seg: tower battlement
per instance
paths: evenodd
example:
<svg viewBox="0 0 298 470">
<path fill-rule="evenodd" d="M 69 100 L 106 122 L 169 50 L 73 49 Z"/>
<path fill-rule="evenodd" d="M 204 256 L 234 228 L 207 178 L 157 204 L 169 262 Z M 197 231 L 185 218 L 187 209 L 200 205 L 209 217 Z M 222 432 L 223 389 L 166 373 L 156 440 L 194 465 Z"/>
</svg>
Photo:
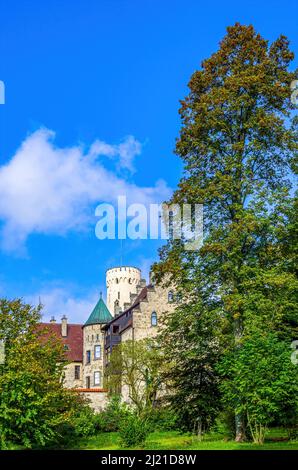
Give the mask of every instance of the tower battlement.
<svg viewBox="0 0 298 470">
<path fill-rule="evenodd" d="M 124 310 L 124 303 L 130 303 L 130 294 L 137 294 L 137 286 L 141 280 L 141 270 L 135 267 L 131 266 L 122 266 L 108 269 L 106 273 L 107 301 L 107 306 L 112 315 L 114 315 Z"/>
</svg>

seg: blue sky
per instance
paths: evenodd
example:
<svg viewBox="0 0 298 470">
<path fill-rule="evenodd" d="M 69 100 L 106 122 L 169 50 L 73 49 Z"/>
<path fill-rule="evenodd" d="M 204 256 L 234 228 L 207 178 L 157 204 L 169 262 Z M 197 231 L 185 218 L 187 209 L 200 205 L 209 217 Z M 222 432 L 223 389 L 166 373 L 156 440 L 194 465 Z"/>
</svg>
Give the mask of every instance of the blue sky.
<svg viewBox="0 0 298 470">
<path fill-rule="evenodd" d="M 1 0 L 0 61 L 0 79 L 6 84 L 6 104 L 0 106 L 0 294 L 9 297 L 21 296 L 32 302 L 42 301 L 45 305 L 45 318 L 54 313 L 58 318 L 65 312 L 71 321 L 84 321 L 104 286 L 105 270 L 120 263 L 121 249 L 119 240 L 100 241 L 95 236 L 95 208 L 99 202 L 113 202 L 120 191 L 135 199 L 147 202 L 161 202 L 177 185 L 182 167 L 173 150 L 179 130 L 179 100 L 187 94 L 187 82 L 202 60 L 216 50 L 227 26 L 238 21 L 245 24 L 252 23 L 263 36 L 271 41 L 282 33 L 288 35 L 294 52 L 298 50 L 297 1 L 205 2 L 190 0 L 97 0 L 5 1 Z M 134 241 L 126 240 L 123 249 L 123 262 L 141 267 L 147 276 L 150 264 L 157 258 L 158 241 Z"/>
</svg>

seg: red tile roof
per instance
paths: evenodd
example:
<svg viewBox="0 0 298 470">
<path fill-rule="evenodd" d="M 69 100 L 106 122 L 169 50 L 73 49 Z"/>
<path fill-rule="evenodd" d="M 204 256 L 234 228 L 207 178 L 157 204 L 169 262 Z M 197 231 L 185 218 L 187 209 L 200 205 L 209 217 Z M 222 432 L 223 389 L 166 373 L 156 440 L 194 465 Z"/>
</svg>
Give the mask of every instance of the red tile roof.
<svg viewBox="0 0 298 470">
<path fill-rule="evenodd" d="M 53 334 L 60 340 L 61 340 L 62 344 L 68 346 L 68 351 L 66 348 L 66 357 L 68 361 L 75 362 L 83 362 L 83 332 L 81 324 L 67 324 L 67 337 L 62 337 L 61 332 L 61 324 L 57 323 L 40 323 L 38 326 L 39 329 L 45 329 L 48 333 L 48 335 Z"/>
</svg>

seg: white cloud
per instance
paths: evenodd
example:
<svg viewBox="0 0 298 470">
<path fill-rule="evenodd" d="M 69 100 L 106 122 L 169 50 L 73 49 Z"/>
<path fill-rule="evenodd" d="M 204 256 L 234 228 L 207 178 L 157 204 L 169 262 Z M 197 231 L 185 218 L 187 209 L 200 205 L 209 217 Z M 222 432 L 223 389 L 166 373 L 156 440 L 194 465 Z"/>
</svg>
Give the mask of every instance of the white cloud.
<svg viewBox="0 0 298 470">
<path fill-rule="evenodd" d="M 71 230 L 82 231 L 89 227 L 91 222 L 95 224 L 94 215 L 94 207 L 101 202 L 115 202 L 118 195 L 127 195 L 128 201 L 146 204 L 153 202 L 161 202 L 167 198 L 170 192 L 165 182 L 161 180 L 156 182 L 154 186 L 148 187 L 140 187 L 129 181 L 124 175 L 120 176 L 115 172 L 106 168 L 102 156 L 114 157 L 118 168 L 133 170 L 133 158 L 141 152 L 141 145 L 134 137 L 130 136 L 116 147 L 101 141 L 96 141 L 86 153 L 82 146 L 60 148 L 54 145 L 55 133 L 47 129 L 40 129 L 27 137 L 15 154 L 8 163 L 0 167 L 0 219 L 2 223 L 1 242 L 2 248 L 8 251 L 20 251 L 24 249 L 27 238 L 31 233 L 64 235 Z"/>
<path fill-rule="evenodd" d="M 71 287 L 59 286 L 50 286 L 44 287 L 40 292 L 25 297 L 25 300 L 29 303 L 36 306 L 40 301 L 43 306 L 43 321 L 48 322 L 53 315 L 58 323 L 60 321 L 62 316 L 65 315 L 70 323 L 84 323 L 88 318 L 100 296 L 99 290 L 94 288 L 82 297 L 82 296 L 75 295 L 74 291 Z"/>
<path fill-rule="evenodd" d="M 132 173 L 136 172 L 135 171 L 134 164 L 134 160 L 136 156 L 141 154 L 142 145 L 132 136 L 128 136 L 123 142 L 118 145 L 111 145 L 97 139 L 91 146 L 89 154 L 92 156 L 98 156 L 102 155 L 110 157 L 118 157 L 118 163 L 117 165 L 118 169 L 125 169 Z"/>
</svg>

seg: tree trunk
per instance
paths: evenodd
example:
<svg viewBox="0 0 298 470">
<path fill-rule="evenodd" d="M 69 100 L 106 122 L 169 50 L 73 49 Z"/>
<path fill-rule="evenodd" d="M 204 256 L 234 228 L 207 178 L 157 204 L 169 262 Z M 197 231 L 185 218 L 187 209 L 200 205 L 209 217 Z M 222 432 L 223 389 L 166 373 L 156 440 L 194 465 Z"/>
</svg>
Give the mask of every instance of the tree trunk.
<svg viewBox="0 0 298 470">
<path fill-rule="evenodd" d="M 246 440 L 245 433 L 245 426 L 244 415 L 241 413 L 237 413 L 235 410 L 235 441 L 238 442 L 242 442 Z M 240 348 L 241 346 L 242 328 L 242 324 L 241 317 L 234 319 L 234 332 L 235 348 Z"/>
<path fill-rule="evenodd" d="M 242 414 L 236 413 L 235 414 L 235 441 L 238 442 L 242 442 L 246 440 L 245 437 L 245 431 L 244 418 Z"/>
<path fill-rule="evenodd" d="M 200 416 L 198 420 L 197 431 L 197 435 L 200 442 L 202 439 L 202 420 Z"/>
</svg>

